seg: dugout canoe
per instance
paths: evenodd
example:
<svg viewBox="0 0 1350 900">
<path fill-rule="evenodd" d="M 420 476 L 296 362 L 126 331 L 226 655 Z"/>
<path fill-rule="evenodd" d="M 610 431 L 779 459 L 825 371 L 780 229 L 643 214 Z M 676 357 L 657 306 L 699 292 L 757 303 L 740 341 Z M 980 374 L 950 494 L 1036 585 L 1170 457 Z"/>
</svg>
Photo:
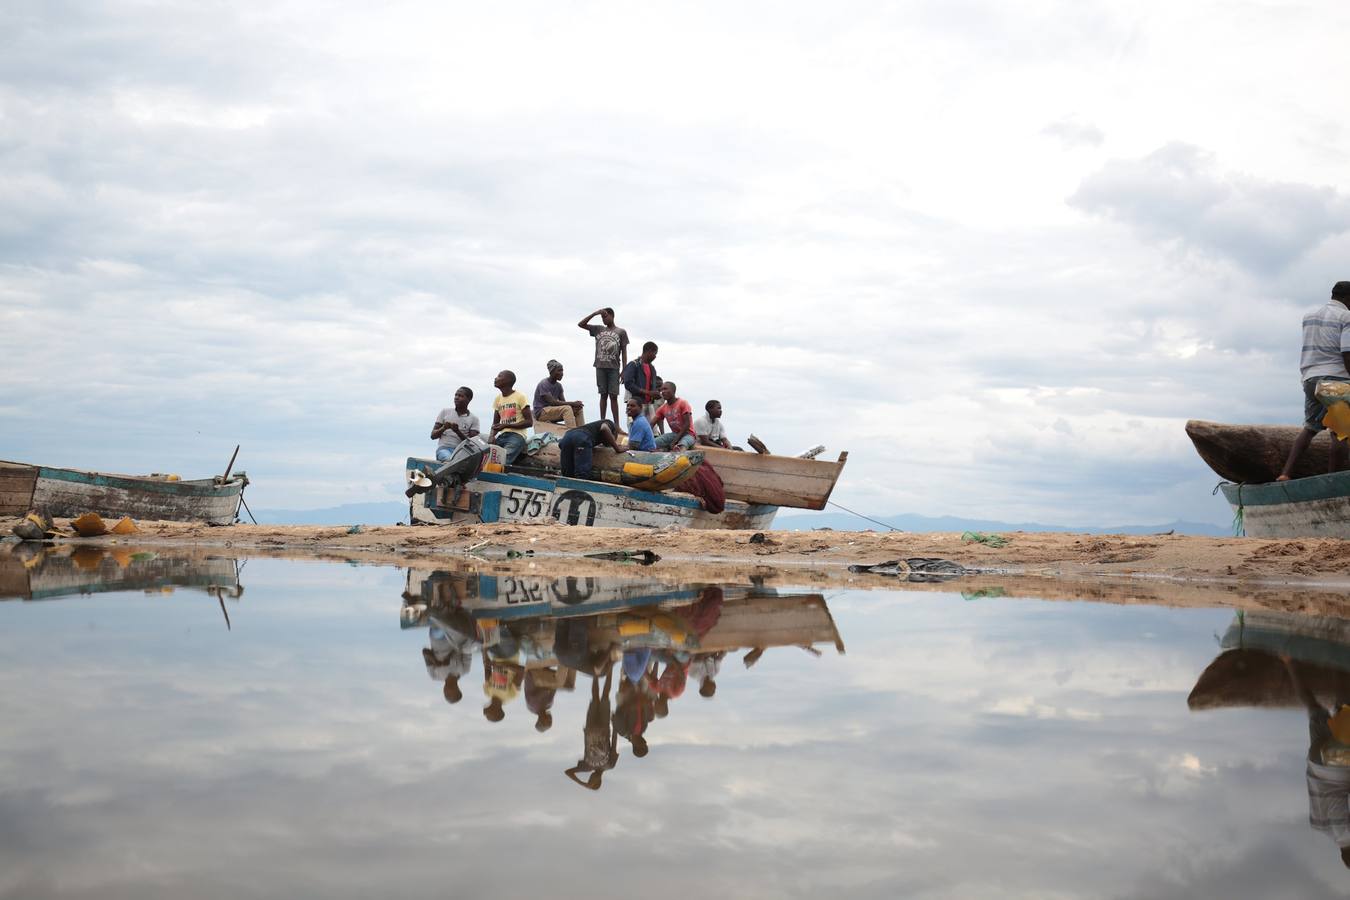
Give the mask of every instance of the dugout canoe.
<svg viewBox="0 0 1350 900">
<path fill-rule="evenodd" d="M 1233 425 L 1200 420 L 1189 420 L 1186 425 L 1186 432 L 1199 455 L 1216 474 L 1231 482 L 1253 485 L 1273 482 L 1281 472 L 1294 441 L 1302 427 L 1277 425 Z M 1327 472 L 1330 444 L 1329 432 L 1324 431 L 1318 435 L 1297 463 L 1293 473 L 1295 479 L 1319 475 Z"/>
<path fill-rule="evenodd" d="M 697 500 L 685 494 L 646 491 L 621 485 L 536 472 L 511 471 L 499 473 L 483 471 L 472 477 L 457 490 L 454 484 L 437 484 L 410 496 L 410 521 L 416 524 L 458 524 L 480 522 L 556 523 L 598 527 L 732 529 L 764 530 L 770 526 L 778 507 L 728 500 L 723 513 L 708 513 Z M 433 460 L 408 458 L 405 473 L 409 484 L 436 471 L 441 465 Z"/>
<path fill-rule="evenodd" d="M 171 475 L 134 476 L 0 461 L 0 515 L 22 516 L 32 509 L 40 509 L 52 517 L 73 518 L 92 511 L 111 521 L 126 515 L 134 519 L 200 522 L 212 525 L 231 525 L 236 519 L 247 477 L 242 471 L 227 478 L 183 480 Z"/>
<path fill-rule="evenodd" d="M 816 510 L 824 509 L 848 458 L 848 452 L 841 453 L 836 461 L 736 451 L 704 446 L 696 448 L 715 469 L 722 481 L 727 498 L 747 503 Z M 536 422 L 536 431 L 548 431 L 560 436 L 567 431 L 563 425 Z"/>
</svg>

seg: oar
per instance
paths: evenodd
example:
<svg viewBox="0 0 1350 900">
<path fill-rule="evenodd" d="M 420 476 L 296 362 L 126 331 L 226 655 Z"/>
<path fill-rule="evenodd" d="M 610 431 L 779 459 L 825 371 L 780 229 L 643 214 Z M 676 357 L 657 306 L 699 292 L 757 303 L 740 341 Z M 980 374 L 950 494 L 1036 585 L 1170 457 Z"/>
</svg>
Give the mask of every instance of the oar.
<svg viewBox="0 0 1350 900">
<path fill-rule="evenodd" d="M 237 444 L 235 449 L 227 466 L 224 474 L 221 479 L 222 483 L 228 482 L 229 476 L 241 446 Z"/>
</svg>

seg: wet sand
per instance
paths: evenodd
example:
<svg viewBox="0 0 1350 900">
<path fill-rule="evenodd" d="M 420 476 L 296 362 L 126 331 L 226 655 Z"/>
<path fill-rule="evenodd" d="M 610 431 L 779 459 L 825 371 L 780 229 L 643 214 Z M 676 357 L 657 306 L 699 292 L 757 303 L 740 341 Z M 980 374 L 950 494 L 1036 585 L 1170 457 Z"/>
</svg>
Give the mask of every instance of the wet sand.
<svg viewBox="0 0 1350 900">
<path fill-rule="evenodd" d="M 751 532 L 682 530 L 660 531 L 509 524 L 432 527 L 390 526 L 362 527 L 356 534 L 337 526 L 209 526 L 149 521 L 133 536 L 78 539 L 82 543 L 131 545 L 187 549 L 236 555 L 325 558 L 420 568 L 489 564 L 500 571 L 529 570 L 536 574 L 596 574 L 637 569 L 633 564 L 587 560 L 585 554 L 617 550 L 651 550 L 662 559 L 641 569 L 643 576 L 672 580 L 754 580 L 765 583 L 865 588 L 898 588 L 897 578 L 849 572 L 847 566 L 915 557 L 938 557 L 961 564 L 972 573 L 954 581 L 933 584 L 905 583 L 905 588 L 1065 599 L 1270 609 L 1350 617 L 1350 542 L 1327 539 L 1284 540 L 1167 535 L 1137 536 L 1010 532 L 1000 548 L 964 541 L 957 533 L 851 532 L 840 531 L 764 532 L 764 543 L 751 543 Z M 16 519 L 0 519 L 0 534 L 8 534 Z"/>
</svg>

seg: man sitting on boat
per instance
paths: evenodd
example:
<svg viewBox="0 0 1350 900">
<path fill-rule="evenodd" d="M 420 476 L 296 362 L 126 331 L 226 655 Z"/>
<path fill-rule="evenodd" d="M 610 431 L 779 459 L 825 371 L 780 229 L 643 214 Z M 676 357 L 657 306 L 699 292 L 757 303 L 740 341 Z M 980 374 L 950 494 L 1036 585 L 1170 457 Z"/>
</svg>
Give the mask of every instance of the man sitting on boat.
<svg viewBox="0 0 1350 900">
<path fill-rule="evenodd" d="M 705 405 L 705 415 L 694 421 L 693 430 L 699 445 L 720 447 L 727 449 L 734 449 L 726 435 L 725 427 L 721 420 L 722 406 L 718 400 L 709 400 Z"/>
<path fill-rule="evenodd" d="M 533 424 L 531 407 L 525 395 L 515 389 L 516 376 L 511 370 L 502 370 L 493 382 L 501 394 L 493 402 L 494 416 L 491 431 L 492 443 L 502 447 L 506 452 L 506 464 L 510 465 L 519 457 L 525 448 L 529 431 Z"/>
<path fill-rule="evenodd" d="M 442 409 L 437 417 L 430 435 L 431 439 L 438 441 L 435 459 L 441 462 L 448 460 L 463 441 L 468 440 L 479 444 L 480 427 L 479 418 L 469 412 L 468 403 L 474 395 L 470 388 L 462 386 L 455 391 L 453 408 Z"/>
<path fill-rule="evenodd" d="M 1324 381 L 1350 382 L 1350 308 L 1350 281 L 1340 281 L 1333 286 L 1331 297 L 1325 305 L 1305 315 L 1303 319 L 1303 340 L 1300 367 L 1304 397 L 1304 427 L 1294 442 L 1278 481 L 1288 481 L 1300 456 L 1308 447 L 1317 433 L 1325 429 L 1322 421 L 1328 411 L 1316 394 L 1319 383 Z M 1343 441 L 1332 439 L 1327 471 L 1334 472 L 1345 467 L 1346 449 Z"/>
<path fill-rule="evenodd" d="M 635 397 L 630 396 L 626 402 L 626 411 L 630 421 L 628 437 L 628 450 L 655 451 L 656 447 L 651 426 L 645 414 L 642 402 Z"/>
<path fill-rule="evenodd" d="M 669 450 L 675 447 L 682 449 L 692 449 L 695 445 L 695 437 L 692 430 L 692 409 L 687 401 L 677 396 L 677 385 L 673 382 L 667 381 L 662 384 L 660 395 L 666 403 L 656 411 L 652 424 L 661 421 L 666 425 L 667 431 L 655 439 L 656 447 L 661 450 Z"/>
<path fill-rule="evenodd" d="M 547 364 L 548 377 L 540 381 L 536 387 L 532 409 L 535 422 L 560 423 L 570 429 L 585 423 L 582 401 L 565 401 L 561 382 L 564 372 L 562 364 L 556 360 L 549 360 Z"/>
<path fill-rule="evenodd" d="M 642 407 L 642 414 L 650 420 L 655 414 L 658 406 L 661 401 L 660 392 L 662 382 L 653 364 L 658 352 L 658 344 L 648 340 L 643 346 L 641 355 L 627 364 L 622 371 L 622 381 L 626 391 L 626 399 L 637 399 Z"/>
<path fill-rule="evenodd" d="M 561 473 L 567 477 L 590 478 L 593 472 L 592 457 L 597 442 L 603 443 L 618 453 L 624 453 L 625 449 L 618 444 L 616 426 L 609 420 L 603 419 L 567 431 L 559 444 Z"/>
</svg>

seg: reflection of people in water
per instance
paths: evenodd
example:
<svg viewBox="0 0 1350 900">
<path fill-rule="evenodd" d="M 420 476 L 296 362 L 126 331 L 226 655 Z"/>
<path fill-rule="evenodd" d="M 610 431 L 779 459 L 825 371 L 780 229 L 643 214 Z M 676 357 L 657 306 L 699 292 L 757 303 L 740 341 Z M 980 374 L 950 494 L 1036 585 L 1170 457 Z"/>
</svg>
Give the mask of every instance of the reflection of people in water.
<svg viewBox="0 0 1350 900">
<path fill-rule="evenodd" d="M 476 630 L 472 619 L 462 607 L 450 610 L 441 610 L 429 617 L 429 647 L 422 650 L 429 677 L 444 682 L 443 694 L 448 703 L 457 703 L 463 697 L 458 681 L 470 671 L 473 657 L 477 644 Z"/>
<path fill-rule="evenodd" d="M 1300 677 L 1299 664 L 1284 655 L 1283 660 L 1296 692 L 1306 708 L 1309 718 L 1310 744 L 1308 753 L 1307 778 L 1310 823 L 1313 828 L 1327 835 L 1339 846 L 1342 862 L 1350 869 L 1350 746 L 1345 749 L 1346 756 L 1334 754 L 1343 761 L 1333 763 L 1331 751 L 1350 743 L 1350 697 L 1344 674 L 1336 681 L 1335 714 L 1322 706 Z"/>
<path fill-rule="evenodd" d="M 519 651 L 517 638 L 508 628 L 499 626 L 491 619 L 479 623 L 482 635 L 484 674 L 484 693 L 490 699 L 483 711 L 485 718 L 493 722 L 500 722 L 505 716 L 504 705 L 518 697 L 524 676 L 524 668 L 517 661 Z"/>
<path fill-rule="evenodd" d="M 541 733 L 546 732 L 552 725 L 551 709 L 557 692 L 557 670 L 552 668 L 543 670 L 537 669 L 530 669 L 525 672 L 523 685 L 526 705 L 529 710 L 536 714 L 536 730 Z"/>
<path fill-rule="evenodd" d="M 715 679 L 720 669 L 721 662 L 725 655 L 725 650 L 716 652 L 695 654 L 691 659 L 687 673 L 687 678 L 699 684 L 699 692 L 702 697 L 707 698 L 713 697 L 716 691 L 716 684 Z"/>
<path fill-rule="evenodd" d="M 620 683 L 613 719 L 615 733 L 630 741 L 635 757 L 646 757 L 649 748 L 645 735 L 646 728 L 654 716 L 655 706 L 649 676 L 645 671 L 639 679 L 624 678 Z"/>
<path fill-rule="evenodd" d="M 611 731 L 610 694 L 612 684 L 613 662 L 607 662 L 604 666 L 604 685 L 602 691 L 598 672 L 592 679 L 592 696 L 588 707 L 584 729 L 584 743 L 583 758 L 572 768 L 563 773 L 578 784 L 592 790 L 599 790 L 604 772 L 618 765 L 617 734 Z M 577 776 L 581 772 L 590 773 L 584 782 Z"/>
</svg>

